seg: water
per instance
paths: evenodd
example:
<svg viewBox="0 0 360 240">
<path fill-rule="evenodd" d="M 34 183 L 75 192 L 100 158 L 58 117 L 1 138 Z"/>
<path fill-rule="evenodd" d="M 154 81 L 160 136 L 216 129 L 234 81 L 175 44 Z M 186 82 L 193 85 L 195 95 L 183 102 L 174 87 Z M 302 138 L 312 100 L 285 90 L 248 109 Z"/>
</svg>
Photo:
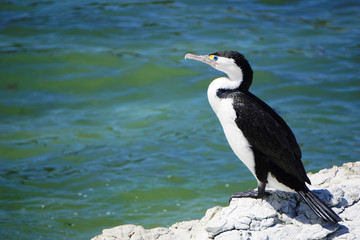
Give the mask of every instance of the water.
<svg viewBox="0 0 360 240">
<path fill-rule="evenodd" d="M 245 54 L 253 66 L 255 77 L 251 90 L 277 110 L 283 116 L 295 133 L 303 152 L 303 161 L 307 171 L 314 171 L 351 161 L 359 160 L 360 144 L 360 44 L 360 4 L 356 0 L 334 1 L 230 1 L 119 1 L 63 1 L 5 0 L 0 3 L 0 153 L 0 239 L 88 239 L 100 233 L 102 229 L 124 224 L 138 224 L 146 227 L 167 226 L 179 221 L 201 218 L 207 208 L 217 205 L 226 206 L 231 193 L 256 187 L 256 181 L 229 149 L 219 124 L 207 101 L 206 90 L 210 81 L 223 74 L 200 63 L 182 60 L 186 53 L 206 54 L 219 50 L 236 50 Z"/>
</svg>

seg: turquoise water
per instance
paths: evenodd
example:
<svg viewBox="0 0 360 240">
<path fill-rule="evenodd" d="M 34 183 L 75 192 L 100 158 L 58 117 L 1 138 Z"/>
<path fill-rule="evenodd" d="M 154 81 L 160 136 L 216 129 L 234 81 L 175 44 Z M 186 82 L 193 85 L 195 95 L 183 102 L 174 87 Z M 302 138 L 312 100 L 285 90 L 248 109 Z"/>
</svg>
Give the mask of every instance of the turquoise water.
<svg viewBox="0 0 360 240">
<path fill-rule="evenodd" d="M 247 1 L 143 1 L 89 1 L 62 1 L 4 0 L 0 5 L 0 239 L 88 239 L 100 233 L 102 229 L 124 224 L 138 224 L 147 227 L 168 226 L 176 222 L 202 217 L 206 209 L 216 205 L 225 206 L 231 193 L 256 187 L 256 181 L 230 150 L 218 122 L 207 101 L 206 90 L 211 80 L 223 74 L 203 64 L 182 59 L 186 53 L 206 54 L 219 50 L 236 50 L 245 54 L 254 68 L 255 76 L 251 91 L 267 102 L 283 116 L 295 133 L 303 152 L 303 161 L 307 171 L 314 171 L 351 161 L 359 161 L 360 151 L 360 26 L 360 4 L 357 0 L 333 1 L 283 1 L 279 0 Z"/>
</svg>

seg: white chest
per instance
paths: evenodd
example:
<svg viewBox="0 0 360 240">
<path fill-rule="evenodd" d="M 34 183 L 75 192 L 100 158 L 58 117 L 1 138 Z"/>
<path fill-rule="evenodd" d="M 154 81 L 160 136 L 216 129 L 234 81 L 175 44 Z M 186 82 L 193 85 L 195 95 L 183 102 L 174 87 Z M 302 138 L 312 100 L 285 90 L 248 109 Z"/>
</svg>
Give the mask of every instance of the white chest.
<svg viewBox="0 0 360 240">
<path fill-rule="evenodd" d="M 248 168 L 253 174 L 256 178 L 255 171 L 255 165 L 254 156 L 249 144 L 247 140 L 244 136 L 242 132 L 237 126 L 235 122 L 236 117 L 236 113 L 233 107 L 233 100 L 229 98 L 223 99 L 217 97 L 216 92 L 218 88 L 217 86 L 220 79 L 215 79 L 210 85 L 208 89 L 208 99 L 210 104 L 212 108 L 216 114 L 221 124 L 226 137 L 229 144 L 232 149 L 236 155 Z"/>
</svg>

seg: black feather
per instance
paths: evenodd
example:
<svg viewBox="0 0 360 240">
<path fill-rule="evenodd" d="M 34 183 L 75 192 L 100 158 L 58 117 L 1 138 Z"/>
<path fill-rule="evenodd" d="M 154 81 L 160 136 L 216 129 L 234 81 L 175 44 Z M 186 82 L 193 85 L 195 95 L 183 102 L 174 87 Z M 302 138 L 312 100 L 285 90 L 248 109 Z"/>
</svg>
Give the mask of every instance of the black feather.
<svg viewBox="0 0 360 240">
<path fill-rule="evenodd" d="M 232 98 L 234 110 L 236 111 L 236 117 L 235 122 L 246 138 L 249 142 L 254 152 L 259 154 L 255 155 L 255 161 L 257 157 L 263 159 L 261 164 L 255 164 L 259 168 L 263 167 L 269 169 L 258 170 L 259 172 L 270 171 L 276 177 L 278 181 L 296 191 L 305 190 L 305 182 L 311 183 L 307 176 L 301 160 L 301 150 L 292 131 L 285 122 L 271 107 L 249 92 L 243 92 L 236 89 L 233 90 L 219 89 L 216 95 L 221 98 Z"/>
<path fill-rule="evenodd" d="M 312 210 L 315 214 L 326 221 L 330 221 L 336 223 L 342 221 L 342 219 L 330 208 L 323 202 L 312 192 L 310 190 L 306 191 L 300 191 L 298 192 L 299 194 L 304 200 L 307 204 Z"/>
</svg>

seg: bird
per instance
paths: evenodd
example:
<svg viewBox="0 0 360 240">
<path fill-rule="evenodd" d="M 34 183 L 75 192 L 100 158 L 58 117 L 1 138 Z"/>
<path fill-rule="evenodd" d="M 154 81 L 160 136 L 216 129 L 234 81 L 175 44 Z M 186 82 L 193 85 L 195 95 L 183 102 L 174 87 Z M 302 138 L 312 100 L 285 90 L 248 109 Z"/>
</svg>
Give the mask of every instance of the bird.
<svg viewBox="0 0 360 240">
<path fill-rule="evenodd" d="M 221 124 L 228 143 L 235 154 L 246 166 L 255 177 L 258 183 L 257 190 L 252 189 L 246 192 L 238 192 L 231 196 L 230 201 L 234 198 L 262 198 L 270 194 L 265 192 L 266 186 L 277 190 L 291 192 L 297 192 L 314 213 L 325 221 L 337 223 L 343 220 L 307 187 L 306 183 L 311 184 L 301 160 L 302 156 L 301 150 L 294 134 L 285 121 L 266 103 L 249 91 L 253 78 L 253 70 L 244 55 L 236 51 L 218 51 L 207 55 L 196 55 L 188 52 L 184 59 L 191 59 L 205 63 L 227 75 L 213 80 L 208 87 L 207 94 L 210 105 L 217 116 Z"/>
</svg>

